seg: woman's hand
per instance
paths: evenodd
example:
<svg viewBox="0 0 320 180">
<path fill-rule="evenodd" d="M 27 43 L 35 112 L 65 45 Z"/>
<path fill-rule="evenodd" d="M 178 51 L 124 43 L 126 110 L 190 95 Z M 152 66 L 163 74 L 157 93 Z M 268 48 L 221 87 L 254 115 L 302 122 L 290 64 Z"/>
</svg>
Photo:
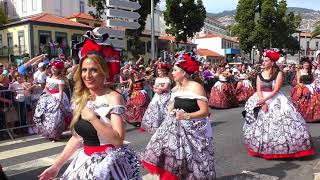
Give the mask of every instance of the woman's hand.
<svg viewBox="0 0 320 180">
<path fill-rule="evenodd" d="M 261 105 L 265 104 L 265 100 L 263 99 L 259 99 L 257 103 L 257 105 Z"/>
<path fill-rule="evenodd" d="M 266 113 L 268 110 L 268 105 L 266 104 L 265 103 L 262 107 L 262 111 Z"/>
<path fill-rule="evenodd" d="M 176 119 L 179 120 L 183 120 L 184 118 L 184 113 L 186 112 L 182 111 L 177 111 L 176 114 Z"/>
<path fill-rule="evenodd" d="M 56 166 L 51 166 L 45 170 L 38 176 L 39 178 L 39 180 L 53 180 L 58 174 L 60 170 L 60 168 Z"/>
<path fill-rule="evenodd" d="M 96 119 L 97 119 L 97 117 L 93 110 L 89 109 L 88 107 L 84 107 L 81 112 L 81 115 L 82 119 L 89 121 Z"/>
</svg>

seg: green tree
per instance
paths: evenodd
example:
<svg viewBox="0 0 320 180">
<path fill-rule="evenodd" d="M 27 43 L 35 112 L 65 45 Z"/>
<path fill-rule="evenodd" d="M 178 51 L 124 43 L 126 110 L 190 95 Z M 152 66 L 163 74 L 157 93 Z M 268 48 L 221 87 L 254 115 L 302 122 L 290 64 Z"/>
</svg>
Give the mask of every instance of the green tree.
<svg viewBox="0 0 320 180">
<path fill-rule="evenodd" d="M 257 0 L 240 0 L 237 6 L 237 12 L 235 17 L 236 23 L 232 28 L 232 34 L 239 37 L 240 39 L 240 45 L 241 49 L 248 53 L 249 53 L 254 45 L 253 36 L 252 32 L 255 28 L 255 11 L 257 6 L 256 1 Z"/>
<path fill-rule="evenodd" d="M 297 41 L 291 35 L 300 24 L 301 20 L 300 16 L 296 15 L 293 13 L 287 13 L 287 4 L 285 0 L 280 0 L 279 2 L 276 0 L 239 0 L 236 17 L 236 24 L 233 28 L 233 33 L 240 38 L 240 46 L 245 52 L 249 53 L 254 45 L 261 51 L 265 48 L 269 47 L 286 48 L 294 51 L 295 50 L 299 49 L 299 45 Z"/>
<path fill-rule="evenodd" d="M 164 13 L 164 17 L 166 24 L 169 28 L 165 31 L 169 34 L 173 35 L 176 39 L 177 42 L 181 41 L 187 41 L 187 38 L 194 36 L 196 32 L 199 32 L 204 25 L 204 21 L 206 17 L 206 11 L 204 6 L 202 0 L 197 0 L 195 3 L 195 0 L 166 0 L 166 9 Z"/>
<path fill-rule="evenodd" d="M 312 33 L 312 38 L 316 37 L 316 36 L 320 35 L 320 22 L 319 20 L 316 24 L 315 28 Z"/>
<path fill-rule="evenodd" d="M 4 13 L 3 9 L 1 7 L 0 10 L 0 25 L 5 24 L 8 22 L 8 18 L 7 17 Z"/>
</svg>

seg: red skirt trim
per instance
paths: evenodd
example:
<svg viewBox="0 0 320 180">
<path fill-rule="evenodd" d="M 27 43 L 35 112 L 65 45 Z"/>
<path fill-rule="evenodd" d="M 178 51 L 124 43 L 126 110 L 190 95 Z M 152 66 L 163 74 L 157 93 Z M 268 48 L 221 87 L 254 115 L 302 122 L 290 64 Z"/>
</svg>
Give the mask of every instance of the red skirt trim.
<svg viewBox="0 0 320 180">
<path fill-rule="evenodd" d="M 160 175 L 160 180 L 178 180 L 180 179 L 176 176 L 175 176 L 169 172 L 164 169 L 151 164 L 147 162 L 142 160 L 142 163 L 144 167 L 148 170 L 150 174 L 155 174 Z"/>
<path fill-rule="evenodd" d="M 59 93 L 59 90 L 58 90 L 52 89 L 54 90 L 48 90 L 48 91 L 50 94 L 54 94 Z"/>
<path fill-rule="evenodd" d="M 107 145 L 95 146 L 84 146 L 84 153 L 89 156 L 90 156 L 94 153 L 100 153 L 105 151 L 106 149 L 114 147 L 114 146 L 110 144 L 105 144 Z"/>
<path fill-rule="evenodd" d="M 315 150 L 314 147 L 311 148 L 307 150 L 306 150 L 291 154 L 262 154 L 255 152 L 254 152 L 248 148 L 246 148 L 247 152 L 252 156 L 259 157 L 261 157 L 265 159 L 278 159 L 293 158 L 297 158 L 301 157 L 310 156 L 315 154 Z"/>
</svg>

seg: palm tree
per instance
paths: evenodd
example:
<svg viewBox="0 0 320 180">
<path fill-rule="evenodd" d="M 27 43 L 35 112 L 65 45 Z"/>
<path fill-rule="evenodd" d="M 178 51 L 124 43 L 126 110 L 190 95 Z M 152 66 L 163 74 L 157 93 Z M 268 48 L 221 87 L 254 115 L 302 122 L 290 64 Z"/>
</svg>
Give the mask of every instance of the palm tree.
<svg viewBox="0 0 320 180">
<path fill-rule="evenodd" d="M 311 38 L 313 38 L 319 35 L 320 35 L 320 22 L 319 20 L 316 24 L 315 29 L 312 31 L 311 36 L 312 34 Z"/>
</svg>

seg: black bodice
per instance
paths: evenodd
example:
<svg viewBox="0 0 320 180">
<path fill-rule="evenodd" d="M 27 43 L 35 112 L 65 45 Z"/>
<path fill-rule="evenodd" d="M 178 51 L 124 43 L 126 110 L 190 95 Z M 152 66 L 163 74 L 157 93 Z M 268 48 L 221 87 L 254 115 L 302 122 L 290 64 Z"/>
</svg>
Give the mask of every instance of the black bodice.
<svg viewBox="0 0 320 180">
<path fill-rule="evenodd" d="M 95 129 L 91 123 L 85 120 L 84 120 L 80 117 L 77 123 L 76 123 L 74 128 L 76 133 L 82 137 L 84 142 L 83 142 L 85 146 L 100 146 L 100 141 L 98 137 L 96 129 Z"/>
<path fill-rule="evenodd" d="M 262 73 L 261 73 L 258 75 L 261 81 L 261 90 L 273 90 L 273 81 L 276 80 L 277 76 L 280 71 L 278 71 L 269 79 L 267 79 L 263 78 Z"/>
<path fill-rule="evenodd" d="M 313 79 L 311 75 L 301 75 L 300 78 L 300 82 L 306 85 L 311 84 L 312 84 Z"/>
<path fill-rule="evenodd" d="M 174 105 L 174 109 L 182 109 L 186 112 L 189 113 L 195 112 L 199 110 L 200 110 L 199 105 L 198 107 L 197 99 L 190 99 L 175 97 Z"/>
</svg>

